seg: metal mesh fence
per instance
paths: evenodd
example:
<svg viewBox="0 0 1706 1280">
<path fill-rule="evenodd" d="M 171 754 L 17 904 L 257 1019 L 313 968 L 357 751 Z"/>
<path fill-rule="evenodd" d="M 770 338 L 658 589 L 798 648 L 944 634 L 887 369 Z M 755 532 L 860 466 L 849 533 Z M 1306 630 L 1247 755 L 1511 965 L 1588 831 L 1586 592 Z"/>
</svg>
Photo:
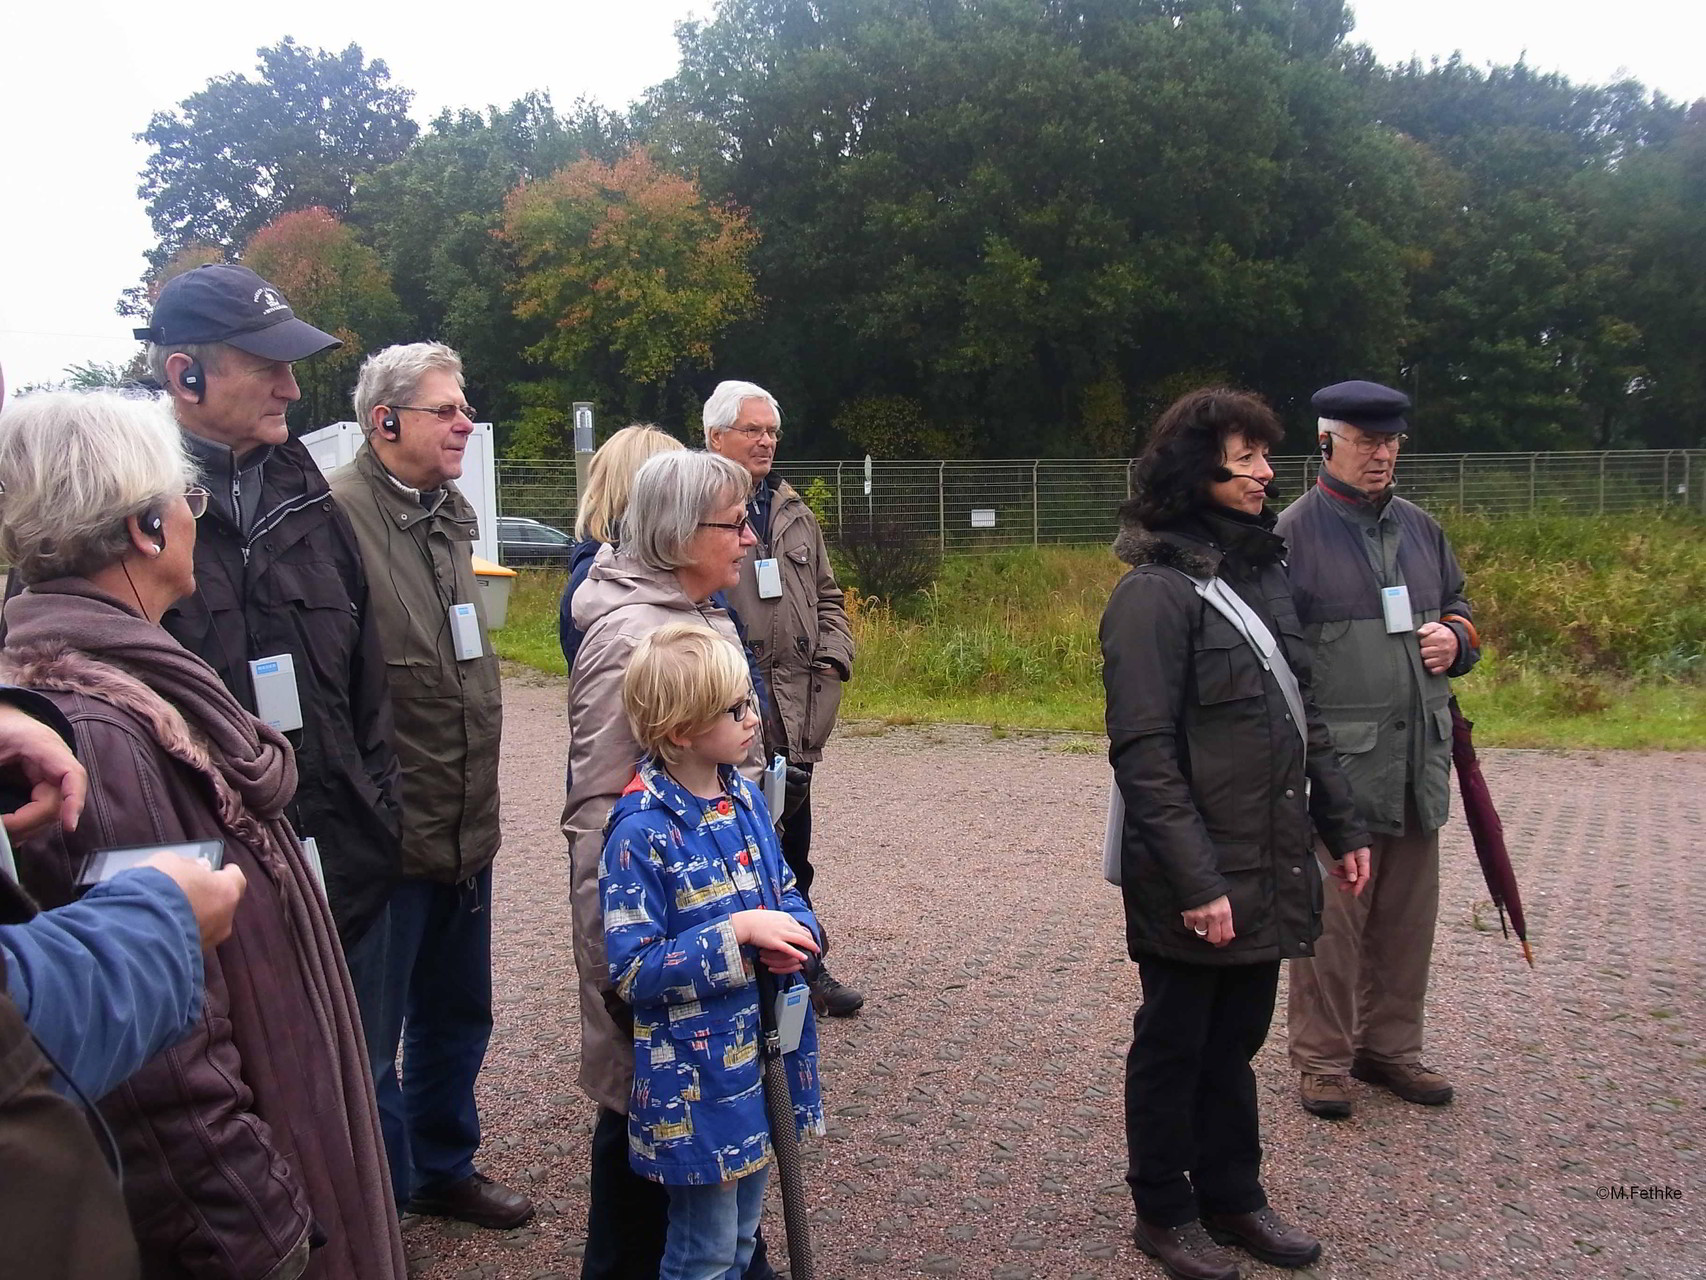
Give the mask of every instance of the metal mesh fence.
<svg viewBox="0 0 1706 1280">
<path fill-rule="evenodd" d="M 1038 460 L 1002 461 L 873 461 L 870 494 L 866 495 L 863 461 L 781 461 L 775 470 L 822 508 L 831 527 L 863 511 L 877 513 L 919 536 L 935 540 L 946 554 L 963 554 L 1023 545 L 1097 543 L 1114 536 L 1117 507 L 1128 495 L 1129 459 Z M 1552 512 L 1587 515 L 1613 514 L 1668 507 L 1706 512 L 1706 450 L 1529 453 L 1406 454 L 1399 465 L 1399 492 L 1428 509 L 1507 515 Z M 576 494 L 573 462 L 500 462 L 498 486 L 500 514 L 529 516 L 565 529 L 572 528 Z M 1313 454 L 1275 457 L 1274 502 L 1286 504 L 1313 483 L 1319 461 Z"/>
</svg>

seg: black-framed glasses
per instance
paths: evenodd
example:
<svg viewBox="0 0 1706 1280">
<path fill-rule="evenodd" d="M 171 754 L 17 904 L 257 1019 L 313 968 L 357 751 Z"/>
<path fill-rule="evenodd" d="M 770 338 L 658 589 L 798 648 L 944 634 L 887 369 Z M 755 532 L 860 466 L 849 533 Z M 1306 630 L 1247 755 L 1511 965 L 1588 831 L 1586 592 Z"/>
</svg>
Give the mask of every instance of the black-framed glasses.
<svg viewBox="0 0 1706 1280">
<path fill-rule="evenodd" d="M 446 403 L 436 406 L 389 405 L 392 410 L 405 410 L 432 414 L 440 421 L 447 424 L 454 422 L 459 414 L 471 422 L 475 420 L 477 410 L 469 404 Z"/>
<path fill-rule="evenodd" d="M 755 693 L 749 690 L 743 699 L 727 709 L 727 713 L 736 724 L 742 723 L 749 713 L 756 716 L 758 709 L 758 701 Z"/>
<path fill-rule="evenodd" d="M 185 490 L 184 497 L 190 513 L 193 519 L 198 520 L 207 512 L 211 492 L 207 488 L 200 486 L 190 486 Z"/>
<path fill-rule="evenodd" d="M 717 528 L 738 533 L 752 529 L 750 518 L 743 516 L 740 521 L 734 523 L 720 522 L 698 522 L 698 528 Z"/>
</svg>

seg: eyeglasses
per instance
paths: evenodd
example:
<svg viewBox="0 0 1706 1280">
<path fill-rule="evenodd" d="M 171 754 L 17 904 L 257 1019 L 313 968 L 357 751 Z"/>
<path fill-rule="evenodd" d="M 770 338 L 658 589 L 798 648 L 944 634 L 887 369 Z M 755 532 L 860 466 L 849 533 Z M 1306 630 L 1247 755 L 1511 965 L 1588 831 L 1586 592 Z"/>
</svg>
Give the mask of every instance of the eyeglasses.
<svg viewBox="0 0 1706 1280">
<path fill-rule="evenodd" d="M 1335 436 L 1357 452 L 1371 454 L 1378 452 L 1389 444 L 1396 453 L 1408 439 L 1407 433 L 1384 433 L 1376 435 L 1361 434 L 1352 436 L 1339 432 L 1332 432 Z"/>
<path fill-rule="evenodd" d="M 210 498 L 210 492 L 207 488 L 200 486 L 190 486 L 183 494 L 190 513 L 193 519 L 198 520 L 206 513 Z"/>
<path fill-rule="evenodd" d="M 398 405 L 388 406 L 394 410 L 406 410 L 432 414 L 440 421 L 447 424 L 454 422 L 459 414 L 471 422 L 475 420 L 477 409 L 466 403 L 460 404 L 446 403 L 436 406 L 420 406 Z"/>
<path fill-rule="evenodd" d="M 754 692 L 749 691 L 743 699 L 727 709 L 727 713 L 736 724 L 741 724 L 750 713 L 756 715 L 759 706 Z"/>
<path fill-rule="evenodd" d="M 704 528 L 716 528 L 739 533 L 752 529 L 751 520 L 743 515 L 740 521 L 734 523 L 718 522 L 699 522 L 697 527 Z"/>
<path fill-rule="evenodd" d="M 750 439 L 762 437 L 775 441 L 779 441 L 782 434 L 780 427 L 742 426 L 733 426 L 727 429 Z"/>
</svg>

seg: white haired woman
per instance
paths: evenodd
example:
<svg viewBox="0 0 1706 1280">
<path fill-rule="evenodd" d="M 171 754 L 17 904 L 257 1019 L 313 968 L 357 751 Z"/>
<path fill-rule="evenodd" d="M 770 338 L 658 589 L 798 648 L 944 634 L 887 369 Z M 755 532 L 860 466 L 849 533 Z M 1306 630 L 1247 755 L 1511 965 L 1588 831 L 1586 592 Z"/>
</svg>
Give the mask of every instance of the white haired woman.
<svg viewBox="0 0 1706 1280">
<path fill-rule="evenodd" d="M 65 713 L 89 777 L 89 803 L 76 832 L 55 831 L 18 847 L 19 870 L 26 887 L 47 906 L 68 902 L 108 851 L 209 841 L 249 882 L 229 939 L 206 956 L 207 1004 L 190 1038 L 158 1055 L 99 1104 L 123 1154 L 126 1200 L 146 1275 L 216 1275 L 232 1277 L 403 1277 L 405 1270 L 355 1005 L 328 909 L 284 812 L 297 782 L 286 739 L 244 711 L 205 663 L 178 645 L 158 624 L 166 609 L 193 590 L 196 519 L 207 506 L 176 427 L 155 403 L 111 393 L 62 393 L 17 400 L 0 418 L 0 555 L 10 560 L 28 589 L 8 603 L 0 680 L 43 693 Z"/>
<path fill-rule="evenodd" d="M 740 645 L 734 622 L 711 598 L 738 582 L 742 561 L 756 541 L 745 516 L 750 480 L 744 468 L 715 454 L 684 450 L 659 453 L 640 466 L 622 514 L 618 546 L 602 548 L 572 602 L 573 623 L 584 634 L 570 674 L 570 789 L 563 825 L 570 846 L 575 958 L 579 975 L 582 1036 L 579 1083 L 600 1106 L 593 1144 L 585 1277 L 655 1275 L 662 1251 L 668 1199 L 658 1186 L 632 1173 L 628 1163 L 628 1111 L 634 1064 L 630 1014 L 612 989 L 605 960 L 598 866 L 607 816 L 644 753 L 634 738 L 622 703 L 622 681 L 633 652 L 645 635 L 670 622 L 702 623 Z M 763 752 L 756 741 L 746 771 L 754 777 Z M 750 1275 L 769 1265 L 755 1260 Z"/>
</svg>

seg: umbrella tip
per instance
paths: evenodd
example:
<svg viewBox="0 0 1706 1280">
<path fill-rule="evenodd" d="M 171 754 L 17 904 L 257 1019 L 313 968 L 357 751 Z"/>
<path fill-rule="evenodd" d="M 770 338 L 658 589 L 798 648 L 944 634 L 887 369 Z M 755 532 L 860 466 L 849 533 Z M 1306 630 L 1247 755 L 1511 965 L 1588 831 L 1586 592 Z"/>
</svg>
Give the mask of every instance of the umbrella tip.
<svg viewBox="0 0 1706 1280">
<path fill-rule="evenodd" d="M 1531 948 L 1527 938 L 1521 940 L 1522 951 L 1530 968 L 1534 968 L 1534 960 Z"/>
</svg>

